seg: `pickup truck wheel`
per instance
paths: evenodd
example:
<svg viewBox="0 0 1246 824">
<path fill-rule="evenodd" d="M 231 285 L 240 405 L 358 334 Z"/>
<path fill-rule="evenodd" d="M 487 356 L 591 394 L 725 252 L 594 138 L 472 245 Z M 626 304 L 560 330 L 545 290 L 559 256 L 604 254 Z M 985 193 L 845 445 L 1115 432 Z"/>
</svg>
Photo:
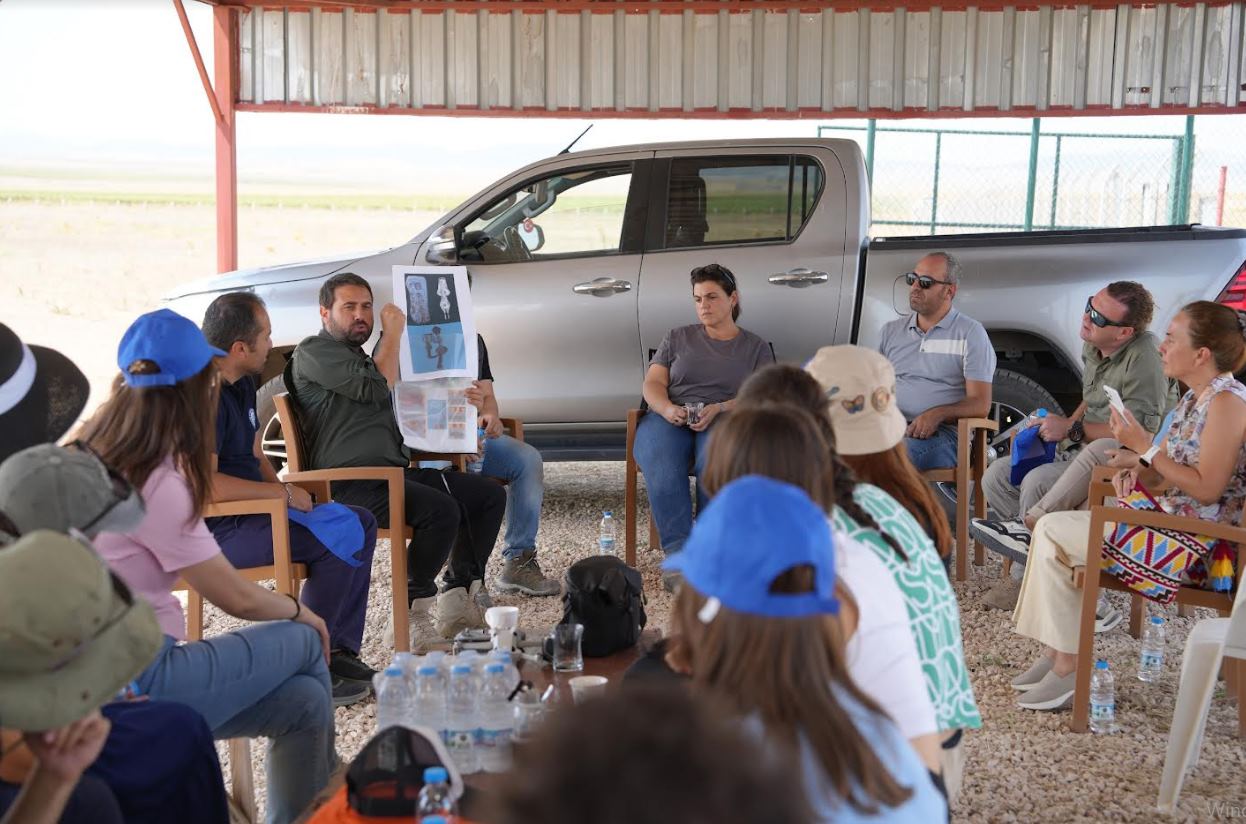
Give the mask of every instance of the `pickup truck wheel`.
<svg viewBox="0 0 1246 824">
<path fill-rule="evenodd" d="M 1064 410 L 1051 393 L 1035 381 L 1017 372 L 1006 369 L 997 369 L 994 375 L 992 390 L 992 406 L 988 417 L 999 423 L 999 432 L 991 439 L 988 461 L 1006 459 L 1009 452 L 1011 434 L 1009 430 L 1038 408 L 1045 408 L 1055 414 L 1064 414 Z M 938 482 L 935 486 L 941 494 L 940 499 L 954 528 L 956 492 L 954 484 Z"/>
<path fill-rule="evenodd" d="M 269 460 L 275 471 L 279 472 L 284 468 L 286 461 L 286 451 L 284 439 L 273 398 L 286 390 L 282 376 L 278 374 L 260 387 L 257 391 L 257 413 L 262 452 Z"/>
</svg>

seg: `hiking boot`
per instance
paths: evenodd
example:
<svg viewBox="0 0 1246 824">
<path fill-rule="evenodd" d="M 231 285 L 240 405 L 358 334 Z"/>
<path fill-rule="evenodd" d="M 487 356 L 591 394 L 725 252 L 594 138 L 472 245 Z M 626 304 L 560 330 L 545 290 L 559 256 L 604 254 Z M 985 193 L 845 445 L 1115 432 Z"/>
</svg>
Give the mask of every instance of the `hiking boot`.
<svg viewBox="0 0 1246 824">
<path fill-rule="evenodd" d="M 1041 680 L 1019 698 L 1018 706 L 1022 708 L 1043 711 L 1052 711 L 1060 709 L 1067 705 L 1072 699 L 1075 689 L 1076 672 L 1071 672 L 1063 677 L 1056 675 L 1054 671 L 1048 671 Z"/>
<path fill-rule="evenodd" d="M 1022 692 L 1030 691 L 1037 686 L 1052 668 L 1055 659 L 1043 655 L 1027 671 L 1011 680 L 1011 686 L 1016 690 Z"/>
<path fill-rule="evenodd" d="M 502 571 L 495 585 L 500 592 L 519 592 L 525 595 L 541 597 L 560 595 L 561 587 L 558 581 L 544 576 L 536 557 L 535 548 L 524 551 L 518 558 L 507 558 Z"/>
<path fill-rule="evenodd" d="M 337 678 L 361 682 L 370 684 L 377 671 L 367 666 L 355 653 L 342 649 L 331 651 L 329 668 L 331 675 Z"/>
<path fill-rule="evenodd" d="M 332 696 L 333 706 L 338 707 L 349 706 L 367 698 L 371 689 L 369 684 L 354 680 L 346 679 L 331 675 Z"/>
<path fill-rule="evenodd" d="M 1020 582 L 1010 577 L 1006 580 L 1000 581 L 984 594 L 981 601 L 987 607 L 1011 612 L 1015 610 L 1021 586 Z"/>
<path fill-rule="evenodd" d="M 485 586 L 483 579 L 477 579 L 472 581 L 468 589 L 469 594 L 478 611 L 483 615 L 484 611 L 493 606 L 493 602 L 490 594 Z"/>
<path fill-rule="evenodd" d="M 412 650 L 417 649 L 417 642 L 437 639 L 430 614 L 435 605 L 436 599 L 435 595 L 424 598 L 416 598 L 411 601 L 409 615 L 409 638 Z M 393 614 L 391 610 L 383 636 L 383 645 L 392 648 L 395 642 L 394 635 Z"/>
<path fill-rule="evenodd" d="M 467 587 L 455 587 L 437 596 L 433 612 L 434 627 L 438 636 L 444 639 L 452 639 L 460 632 L 466 629 L 480 628 L 484 625 Z"/>
</svg>

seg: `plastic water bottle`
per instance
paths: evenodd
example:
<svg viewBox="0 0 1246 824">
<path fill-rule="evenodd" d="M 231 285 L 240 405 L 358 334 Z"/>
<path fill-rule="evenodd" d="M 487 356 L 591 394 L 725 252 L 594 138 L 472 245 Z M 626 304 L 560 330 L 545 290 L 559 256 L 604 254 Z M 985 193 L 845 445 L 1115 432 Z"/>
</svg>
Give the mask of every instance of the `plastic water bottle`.
<svg viewBox="0 0 1246 824">
<path fill-rule="evenodd" d="M 489 653 L 488 659 L 490 663 L 498 663 L 503 665 L 505 671 L 506 679 L 509 689 L 513 691 L 519 683 L 521 679 L 520 672 L 514 662 L 512 652 L 505 650 L 494 650 Z"/>
<path fill-rule="evenodd" d="M 488 442 L 485 438 L 485 431 L 482 427 L 477 429 L 477 437 L 480 448 L 478 454 L 477 459 L 467 464 L 466 469 L 468 473 L 477 474 L 481 474 L 483 467 L 484 452 Z"/>
<path fill-rule="evenodd" d="M 1144 682 L 1151 683 L 1158 680 L 1162 671 L 1166 631 L 1164 619 L 1159 616 L 1152 616 L 1143 629 L 1139 670 L 1137 675 L 1138 679 Z"/>
<path fill-rule="evenodd" d="M 424 785 L 419 793 L 416 810 L 416 821 L 422 824 L 438 819 L 448 821 L 457 814 L 457 806 L 452 795 L 447 772 L 444 767 L 435 766 L 426 768 L 423 773 Z"/>
<path fill-rule="evenodd" d="M 424 664 L 417 670 L 414 681 L 413 706 L 413 717 L 415 725 L 423 726 L 435 731 L 445 743 L 446 734 L 446 698 L 444 686 L 438 669 L 434 666 Z"/>
<path fill-rule="evenodd" d="M 616 536 L 615 523 L 611 511 L 604 511 L 600 524 L 599 545 L 599 553 L 603 555 L 616 555 Z"/>
<path fill-rule="evenodd" d="M 413 702 L 410 687 L 401 668 L 392 664 L 376 677 L 375 687 L 377 696 L 376 727 L 377 731 L 396 725 L 406 726 L 411 723 Z"/>
<path fill-rule="evenodd" d="M 1093 733 L 1111 733 L 1116 732 L 1114 692 L 1114 677 L 1106 660 L 1101 659 L 1096 662 L 1091 679 L 1090 710 L 1090 726 Z"/>
<path fill-rule="evenodd" d="M 513 714 L 508 697 L 513 687 L 509 684 L 505 666 L 497 662 L 487 664 L 478 703 L 479 727 L 477 741 L 479 766 L 482 770 L 490 772 L 503 772 L 510 767 L 510 745 L 513 727 Z"/>
<path fill-rule="evenodd" d="M 447 695 L 447 722 L 446 743 L 448 751 L 461 773 L 470 774 L 478 770 L 475 744 L 477 717 L 476 682 L 470 665 L 460 663 L 452 666 Z"/>
</svg>

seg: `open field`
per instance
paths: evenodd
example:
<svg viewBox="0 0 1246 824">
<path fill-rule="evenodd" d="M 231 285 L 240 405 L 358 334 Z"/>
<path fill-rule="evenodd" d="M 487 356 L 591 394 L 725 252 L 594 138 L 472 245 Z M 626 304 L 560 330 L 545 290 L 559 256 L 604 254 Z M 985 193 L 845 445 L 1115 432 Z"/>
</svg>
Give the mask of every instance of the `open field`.
<svg viewBox="0 0 1246 824">
<path fill-rule="evenodd" d="M 955 588 L 961 601 L 966 656 L 986 726 L 966 737 L 966 786 L 954 818 L 958 821 L 1150 821 L 1177 684 L 1178 658 L 1193 620 L 1177 618 L 1171 609 L 1165 673 L 1158 684 L 1145 685 L 1135 679 L 1139 645 L 1120 628 L 1100 639 L 1098 652 L 1108 657 L 1117 675 L 1121 734 L 1107 737 L 1069 734 L 1066 714 L 1027 713 L 1016 709 L 1008 680 L 1035 655 L 1033 645 L 1014 636 L 1006 614 L 985 609 L 978 603 L 999 569 L 994 563 Z M 91 378 L 96 404 L 115 370 L 114 352 L 123 329 L 134 316 L 157 305 L 160 295 L 178 283 L 210 275 L 215 268 L 214 212 L 208 200 L 172 206 L 97 195 L 53 200 L 27 197 L 0 201 L 0 278 L 7 299 L 0 316 L 30 342 L 54 345 L 76 360 Z M 437 216 L 424 200 L 409 208 L 318 208 L 275 201 L 241 208 L 240 262 L 245 266 L 284 262 L 352 249 L 378 248 L 404 241 Z M 622 463 L 548 466 L 546 503 L 538 544 L 545 571 L 558 575 L 592 549 L 600 510 L 622 511 Z M 1231 811 L 1246 802 L 1246 751 L 1232 734 L 1236 710 L 1220 690 L 1213 708 L 1200 765 L 1187 783 L 1177 821 L 1205 821 L 1212 817 L 1212 804 L 1228 804 Z M 383 542 L 376 555 L 364 656 L 375 667 L 388 656 L 379 639 L 389 607 L 389 547 Z M 375 724 L 375 703 L 370 701 L 337 711 L 340 753 L 348 759 L 360 748 Z M 671 602 L 659 585 L 659 558 L 642 545 L 640 566 L 645 579 L 650 625 L 664 626 Z M 524 627 L 546 627 L 561 613 L 558 599 L 497 598 L 499 603 L 520 604 Z M 210 610 L 210 632 L 236 623 Z M 256 775 L 263 791 L 262 747 L 255 747 Z M 489 578 L 499 571 L 496 552 Z"/>
</svg>

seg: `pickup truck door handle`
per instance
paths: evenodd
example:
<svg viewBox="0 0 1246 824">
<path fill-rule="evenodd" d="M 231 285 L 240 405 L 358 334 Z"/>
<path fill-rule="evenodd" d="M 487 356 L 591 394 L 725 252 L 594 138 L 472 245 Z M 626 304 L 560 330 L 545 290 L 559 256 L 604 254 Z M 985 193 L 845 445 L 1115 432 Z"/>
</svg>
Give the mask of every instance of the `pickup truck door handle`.
<svg viewBox="0 0 1246 824">
<path fill-rule="evenodd" d="M 633 285 L 628 281 L 607 277 L 602 277 L 591 281 L 575 284 L 572 288 L 576 294 L 600 297 L 608 297 L 614 294 L 630 291 Z"/>
<path fill-rule="evenodd" d="M 777 273 L 768 277 L 769 284 L 799 288 L 804 288 L 817 283 L 825 283 L 830 278 L 826 272 L 814 271 L 807 268 L 799 267 L 790 270 L 784 273 Z"/>
</svg>

